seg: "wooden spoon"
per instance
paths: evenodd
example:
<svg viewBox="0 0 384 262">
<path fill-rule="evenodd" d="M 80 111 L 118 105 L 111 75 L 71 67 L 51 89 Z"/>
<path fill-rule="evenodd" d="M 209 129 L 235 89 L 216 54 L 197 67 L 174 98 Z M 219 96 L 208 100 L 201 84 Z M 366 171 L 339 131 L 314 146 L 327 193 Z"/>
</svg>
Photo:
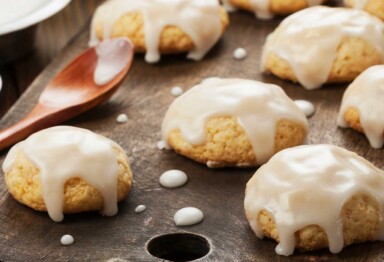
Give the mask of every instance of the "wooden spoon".
<svg viewBox="0 0 384 262">
<path fill-rule="evenodd" d="M 0 150 L 4 149 L 25 138 L 31 134 L 42 129 L 64 122 L 75 116 L 80 114 L 106 100 L 116 91 L 120 83 L 128 71 L 133 59 L 133 46 L 129 40 L 125 38 L 114 38 L 116 39 L 105 40 L 98 45 L 83 52 L 70 63 L 50 81 L 40 96 L 37 104 L 26 117 L 12 126 L 0 132 Z M 101 80 L 98 85 L 94 82 L 97 78 Z M 94 75 L 97 71 L 98 76 Z"/>
</svg>

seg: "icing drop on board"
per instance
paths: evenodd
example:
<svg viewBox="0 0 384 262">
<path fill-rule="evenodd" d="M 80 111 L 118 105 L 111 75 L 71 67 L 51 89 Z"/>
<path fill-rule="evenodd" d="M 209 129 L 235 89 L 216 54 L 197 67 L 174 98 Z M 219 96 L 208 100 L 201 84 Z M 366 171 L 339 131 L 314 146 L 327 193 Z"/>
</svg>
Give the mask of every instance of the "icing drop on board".
<svg viewBox="0 0 384 262">
<path fill-rule="evenodd" d="M 201 210 L 194 207 L 187 207 L 179 210 L 175 213 L 174 217 L 174 221 L 177 227 L 178 226 L 189 226 L 194 225 L 201 222 L 203 220 L 204 216 L 203 212 Z"/>
</svg>

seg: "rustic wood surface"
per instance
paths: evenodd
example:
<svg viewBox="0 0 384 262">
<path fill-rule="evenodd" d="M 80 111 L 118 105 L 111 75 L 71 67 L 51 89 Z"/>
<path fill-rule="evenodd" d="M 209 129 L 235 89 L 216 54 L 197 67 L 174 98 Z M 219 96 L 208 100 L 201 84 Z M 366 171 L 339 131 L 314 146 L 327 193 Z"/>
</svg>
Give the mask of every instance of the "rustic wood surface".
<svg viewBox="0 0 384 262">
<path fill-rule="evenodd" d="M 331 254 L 327 249 L 306 253 L 296 253 L 288 258 L 276 255 L 274 241 L 257 239 L 246 221 L 243 209 L 243 202 L 245 185 L 256 169 L 240 169 L 230 168 L 213 170 L 178 155 L 172 151 L 161 151 L 156 148 L 156 143 L 160 138 L 160 124 L 167 108 L 174 98 L 169 92 L 174 85 L 187 89 L 210 76 L 249 78 L 277 84 L 283 87 L 292 99 L 307 99 L 315 104 L 317 113 L 309 119 L 311 129 L 308 144 L 328 143 L 338 145 L 354 151 L 371 161 L 380 168 L 384 169 L 383 149 L 373 150 L 364 136 L 354 131 L 337 128 L 336 117 L 342 95 L 347 85 L 328 86 L 314 91 L 307 91 L 295 84 L 279 80 L 273 76 L 261 74 L 259 69 L 261 49 L 266 35 L 276 27 L 281 20 L 265 21 L 256 20 L 252 14 L 240 12 L 231 14 L 231 25 L 225 35 L 204 60 L 198 63 L 186 60 L 183 55 L 163 57 L 160 63 L 153 65 L 145 64 L 142 55 L 137 55 L 128 76 L 110 101 L 64 124 L 87 128 L 117 141 L 126 151 L 129 156 L 134 176 L 134 186 L 127 199 L 120 203 L 118 216 L 104 218 L 95 212 L 65 216 L 64 222 L 54 223 L 46 213 L 38 212 L 19 204 L 9 195 L 2 176 L 0 176 L 0 261 L 105 261 L 114 257 L 129 261 L 162 261 L 147 253 L 147 242 L 155 236 L 178 232 L 189 232 L 203 236 L 211 243 L 210 253 L 199 261 L 384 261 L 384 244 L 379 242 L 361 244 L 348 247 L 338 254 Z M 45 69 L 1 121 L 0 128 L 4 128 L 22 117 L 36 103 L 39 93 L 50 79 L 73 58 L 86 47 L 89 32 L 85 32 Z M 195 226 L 179 228 L 174 225 L 173 216 L 177 210 L 187 206 L 194 206 L 202 210 L 205 215 L 203 222 Z M 177 189 L 166 189 L 159 186 L 158 179 L 161 173 L 170 169 L 181 169 L 189 175 L 189 183 Z M 249 55 L 244 61 L 237 61 L 232 58 L 232 51 L 238 47 L 247 48 Z M 61 246 L 60 239 L 63 234 L 74 235 L 75 243 L 70 246 Z M 126 113 L 130 120 L 123 124 L 116 123 L 116 115 Z M 140 204 L 147 205 L 147 210 L 140 214 L 134 214 L 134 208 Z M 6 152 L 1 152 L 0 161 L 4 159 Z"/>
</svg>

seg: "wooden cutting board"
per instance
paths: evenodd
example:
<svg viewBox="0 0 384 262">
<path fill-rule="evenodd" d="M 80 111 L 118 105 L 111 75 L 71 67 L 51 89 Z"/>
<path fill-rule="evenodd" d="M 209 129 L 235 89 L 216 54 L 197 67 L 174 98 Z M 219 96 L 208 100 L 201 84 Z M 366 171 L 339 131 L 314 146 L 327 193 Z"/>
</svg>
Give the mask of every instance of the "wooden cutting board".
<svg viewBox="0 0 384 262">
<path fill-rule="evenodd" d="M 129 261 L 162 261 L 148 253 L 147 244 L 153 237 L 177 232 L 198 234 L 208 241 L 209 247 L 199 240 L 190 248 L 199 251 L 208 248 L 210 253 L 200 261 L 299 261 L 303 260 L 318 261 L 328 260 L 339 261 L 384 261 L 384 243 L 377 242 L 355 245 L 346 248 L 336 256 L 325 249 L 308 253 L 296 253 L 288 258 L 276 255 L 274 241 L 257 239 L 245 219 L 243 204 L 245 184 L 257 169 L 240 169 L 230 168 L 213 170 L 178 155 L 172 151 L 161 151 L 155 147 L 160 137 L 160 126 L 167 107 L 175 99 L 170 93 L 171 87 L 180 86 L 186 90 L 207 77 L 217 76 L 255 79 L 280 85 L 292 99 L 304 99 L 314 102 L 317 112 L 309 119 L 310 127 L 309 144 L 327 143 L 338 145 L 358 153 L 380 168 L 384 168 L 383 149 L 373 151 L 364 135 L 337 127 L 336 118 L 342 95 L 347 85 L 327 86 L 318 90 L 308 91 L 296 85 L 259 72 L 261 49 L 267 35 L 279 24 L 280 20 L 262 21 L 255 19 L 252 14 L 240 12 L 231 14 L 231 25 L 223 38 L 202 62 L 187 61 L 183 55 L 163 57 L 160 63 L 153 65 L 145 63 L 141 54 L 136 56 L 132 69 L 116 94 L 106 103 L 65 124 L 86 128 L 115 140 L 125 149 L 130 159 L 134 175 L 134 185 L 129 197 L 120 203 L 118 216 L 105 218 L 95 212 L 65 216 L 64 222 L 54 223 L 46 213 L 38 212 L 19 204 L 9 195 L 2 174 L 0 178 L 0 261 L 34 261 L 38 260 L 55 261 L 105 261 L 114 257 Z M 52 77 L 87 46 L 88 32 L 85 32 L 64 51 L 33 83 L 0 123 L 0 129 L 8 126 L 26 114 L 36 102 L 40 92 Z M 191 227 L 175 227 L 172 217 L 177 210 L 187 206 L 193 206 L 202 210 L 205 215 L 203 222 Z M 177 189 L 166 189 L 159 186 L 158 179 L 164 170 L 179 169 L 188 173 L 189 183 Z M 243 61 L 234 60 L 231 53 L 238 47 L 244 47 L 250 55 Z M 70 246 L 61 246 L 60 239 L 63 234 L 74 235 L 75 243 Z M 129 122 L 119 125 L 115 119 L 120 112 L 129 115 Z M 166 238 L 157 243 L 160 249 L 169 249 L 175 243 L 169 243 Z M 147 205 L 147 211 L 136 215 L 134 209 L 139 204 Z M 180 244 L 189 239 L 188 235 L 183 235 L 175 241 Z M 7 152 L 2 152 L 0 157 L 2 162 Z M 181 249 L 186 251 L 188 246 Z"/>
</svg>

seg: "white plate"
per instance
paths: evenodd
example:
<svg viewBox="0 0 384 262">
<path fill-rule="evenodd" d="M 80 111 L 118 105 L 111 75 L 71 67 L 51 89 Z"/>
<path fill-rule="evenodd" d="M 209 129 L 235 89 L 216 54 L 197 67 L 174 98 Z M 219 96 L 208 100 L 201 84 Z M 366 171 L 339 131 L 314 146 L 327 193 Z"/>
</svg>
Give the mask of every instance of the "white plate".
<svg viewBox="0 0 384 262">
<path fill-rule="evenodd" d="M 2 35 L 23 29 L 40 22 L 49 17 L 53 15 L 65 7 L 71 0 L 0 0 L 0 35 Z"/>
</svg>

